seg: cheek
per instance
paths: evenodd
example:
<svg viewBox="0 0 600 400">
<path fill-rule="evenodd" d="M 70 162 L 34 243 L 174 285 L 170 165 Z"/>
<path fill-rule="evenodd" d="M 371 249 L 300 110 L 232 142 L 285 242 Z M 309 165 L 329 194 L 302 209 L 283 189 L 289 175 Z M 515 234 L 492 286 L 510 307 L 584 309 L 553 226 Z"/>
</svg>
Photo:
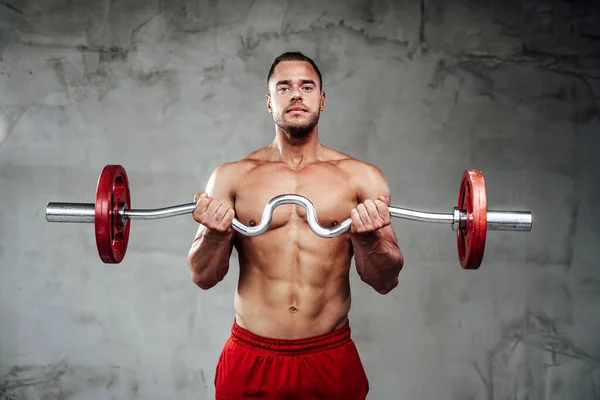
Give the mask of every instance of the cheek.
<svg viewBox="0 0 600 400">
<path fill-rule="evenodd" d="M 284 105 L 282 101 L 281 100 L 277 101 L 278 100 L 273 100 L 271 103 L 271 107 L 274 111 L 279 112 L 284 108 Z"/>
<path fill-rule="evenodd" d="M 319 109 L 320 108 L 322 104 L 322 100 L 320 95 L 316 95 L 312 101 L 312 103 L 316 105 Z"/>
</svg>

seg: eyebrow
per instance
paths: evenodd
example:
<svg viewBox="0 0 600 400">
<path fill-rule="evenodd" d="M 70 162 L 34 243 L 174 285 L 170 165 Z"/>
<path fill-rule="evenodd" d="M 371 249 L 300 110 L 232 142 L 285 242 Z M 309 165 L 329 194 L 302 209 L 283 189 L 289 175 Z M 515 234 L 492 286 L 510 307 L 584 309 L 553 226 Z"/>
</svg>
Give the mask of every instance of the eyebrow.
<svg viewBox="0 0 600 400">
<path fill-rule="evenodd" d="M 283 85 L 289 85 L 293 82 L 290 80 L 281 80 L 276 83 L 276 86 Z M 314 80 L 308 79 L 303 79 L 302 81 L 301 79 L 301 84 L 312 84 L 316 86 L 316 82 Z"/>
</svg>

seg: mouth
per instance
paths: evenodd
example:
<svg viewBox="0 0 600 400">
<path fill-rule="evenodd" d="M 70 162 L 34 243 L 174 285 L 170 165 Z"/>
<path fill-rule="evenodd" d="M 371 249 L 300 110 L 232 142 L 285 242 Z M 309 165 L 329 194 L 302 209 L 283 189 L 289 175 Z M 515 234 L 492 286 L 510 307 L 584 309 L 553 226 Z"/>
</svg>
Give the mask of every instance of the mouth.
<svg viewBox="0 0 600 400">
<path fill-rule="evenodd" d="M 306 112 L 306 110 L 304 108 L 300 107 L 293 107 L 289 109 L 288 108 L 288 112 Z"/>
</svg>

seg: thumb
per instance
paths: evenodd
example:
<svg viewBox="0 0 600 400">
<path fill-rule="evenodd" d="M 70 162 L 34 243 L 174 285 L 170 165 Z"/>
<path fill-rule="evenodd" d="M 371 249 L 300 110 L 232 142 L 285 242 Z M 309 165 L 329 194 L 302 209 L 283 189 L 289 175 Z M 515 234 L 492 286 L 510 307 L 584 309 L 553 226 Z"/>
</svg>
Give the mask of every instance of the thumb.
<svg viewBox="0 0 600 400">
<path fill-rule="evenodd" d="M 389 199 L 386 197 L 382 195 L 381 194 L 378 198 L 379 200 L 383 202 L 387 205 L 389 205 Z"/>
</svg>

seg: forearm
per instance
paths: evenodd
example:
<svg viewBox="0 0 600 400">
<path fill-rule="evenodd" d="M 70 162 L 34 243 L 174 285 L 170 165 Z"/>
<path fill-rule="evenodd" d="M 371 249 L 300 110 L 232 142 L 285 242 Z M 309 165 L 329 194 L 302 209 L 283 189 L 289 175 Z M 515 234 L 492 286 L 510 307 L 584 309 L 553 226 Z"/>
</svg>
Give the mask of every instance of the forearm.
<svg viewBox="0 0 600 400">
<path fill-rule="evenodd" d="M 188 264 L 190 268 L 192 281 L 202 289 L 208 289 L 212 287 L 222 280 L 228 272 L 233 238 L 233 231 L 226 234 L 213 234 L 209 231 L 205 230 L 197 237 L 192 245 L 188 255 Z"/>
<path fill-rule="evenodd" d="M 381 294 L 386 294 L 398 285 L 398 277 L 404 263 L 403 256 L 397 243 L 389 239 L 384 238 L 379 231 L 351 236 L 354 251 L 356 268 L 361 279 L 372 287 Z"/>
</svg>

